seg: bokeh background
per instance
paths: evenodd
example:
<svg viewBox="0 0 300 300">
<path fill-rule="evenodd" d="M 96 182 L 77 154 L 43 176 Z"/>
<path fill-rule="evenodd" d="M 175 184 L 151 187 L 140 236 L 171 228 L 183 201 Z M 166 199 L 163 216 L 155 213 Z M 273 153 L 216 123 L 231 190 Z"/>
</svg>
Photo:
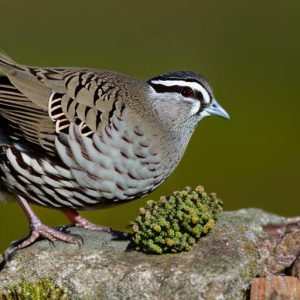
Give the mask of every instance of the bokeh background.
<svg viewBox="0 0 300 300">
<path fill-rule="evenodd" d="M 216 191 L 224 201 L 226 211 L 249 207 L 257 207 L 282 215 L 300 215 L 299 191 L 300 165 L 299 112 L 300 108 L 299 86 L 300 54 L 300 2 L 296 0 L 283 1 L 265 0 L 225 0 L 205 1 L 200 0 L 182 1 L 142 1 L 138 0 L 124 1 L 68 1 L 0 0 L 0 47 L 17 61 L 25 64 L 45 66 L 90 66 L 115 70 L 146 79 L 167 71 L 183 69 L 198 71 L 208 77 L 214 89 L 216 97 L 232 116 L 230 122 L 217 118 L 207 118 L 199 125 L 177 170 L 162 186 L 149 197 L 118 207 L 101 211 L 82 213 L 93 222 L 122 229 L 137 215 L 138 209 L 149 198 L 157 199 L 161 194 L 168 194 L 185 186 L 204 185 L 208 191 Z M 27 220 L 20 209 L 13 201 L 0 206 L 0 252 L 12 241 L 28 234 Z M 44 222 L 51 225 L 61 225 L 67 222 L 61 212 L 32 206 Z"/>
</svg>

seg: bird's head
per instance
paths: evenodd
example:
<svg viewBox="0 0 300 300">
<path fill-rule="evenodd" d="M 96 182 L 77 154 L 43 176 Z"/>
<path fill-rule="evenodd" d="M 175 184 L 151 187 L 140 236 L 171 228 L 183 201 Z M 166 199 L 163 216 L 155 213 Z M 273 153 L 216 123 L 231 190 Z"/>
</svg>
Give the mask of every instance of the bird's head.
<svg viewBox="0 0 300 300">
<path fill-rule="evenodd" d="M 207 80 L 202 76 L 194 72 L 188 71 L 177 71 L 164 74 L 153 78 L 147 81 L 150 87 L 150 95 L 154 108 L 162 120 L 167 118 L 166 122 L 172 126 L 180 125 L 188 123 L 192 126 L 197 124 L 202 118 L 209 116 L 219 116 L 229 120 L 229 115 L 219 104 L 214 97 L 213 92 Z"/>
</svg>

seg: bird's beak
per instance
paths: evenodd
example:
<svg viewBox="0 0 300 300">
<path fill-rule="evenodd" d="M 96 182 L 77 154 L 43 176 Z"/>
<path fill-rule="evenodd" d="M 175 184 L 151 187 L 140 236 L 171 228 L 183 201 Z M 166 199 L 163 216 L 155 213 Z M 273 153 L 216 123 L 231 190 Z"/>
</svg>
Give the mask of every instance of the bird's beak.
<svg viewBox="0 0 300 300">
<path fill-rule="evenodd" d="M 204 110 L 211 116 L 219 116 L 226 119 L 230 119 L 230 117 L 229 115 L 221 105 L 214 99 L 213 98 L 211 105 L 207 108 Z"/>
</svg>

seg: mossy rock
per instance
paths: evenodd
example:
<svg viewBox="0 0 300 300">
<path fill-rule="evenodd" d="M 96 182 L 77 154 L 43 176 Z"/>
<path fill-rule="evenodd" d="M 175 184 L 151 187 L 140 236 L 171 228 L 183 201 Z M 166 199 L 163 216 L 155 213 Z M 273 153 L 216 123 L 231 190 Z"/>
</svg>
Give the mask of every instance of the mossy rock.
<svg viewBox="0 0 300 300">
<path fill-rule="evenodd" d="M 46 240 L 41 240 L 26 248 L 19 251 L 8 261 L 0 272 L 0 294 L 7 296 L 7 291 L 21 282 L 31 282 L 36 283 L 37 280 L 48 279 L 69 293 L 71 299 L 130 299 L 134 300 L 147 299 L 244 299 L 251 279 L 265 271 L 267 259 L 273 252 L 273 248 L 265 247 L 266 234 L 263 229 L 268 224 L 280 224 L 285 222 L 285 218 L 272 215 L 257 209 L 246 209 L 237 211 L 221 213 L 214 227 L 205 238 L 200 238 L 191 251 L 168 255 L 148 255 L 144 253 L 135 251 L 128 251 L 128 240 L 116 239 L 115 234 L 104 232 L 95 232 L 76 227 L 69 228 L 71 234 L 82 236 L 85 242 L 81 246 L 55 241 L 53 246 Z"/>
<path fill-rule="evenodd" d="M 64 289 L 58 286 L 50 280 L 46 279 L 45 280 L 41 280 L 34 282 L 26 282 L 6 288 L 4 291 L 0 291 L 0 300 L 49 300 L 53 299 L 58 300 L 71 300 L 70 296 L 66 293 Z"/>
<path fill-rule="evenodd" d="M 183 191 L 176 191 L 171 196 L 165 197 L 161 197 L 159 201 L 155 201 L 151 200 L 147 202 L 146 207 L 140 209 L 140 214 L 132 224 L 133 226 L 132 244 L 135 249 L 148 253 L 154 253 L 159 254 L 169 252 L 173 253 L 190 250 L 195 243 L 213 227 L 218 216 L 222 209 L 223 204 L 221 200 L 217 198 L 216 193 L 207 194 L 202 186 L 198 186 L 194 190 L 187 186 Z"/>
</svg>

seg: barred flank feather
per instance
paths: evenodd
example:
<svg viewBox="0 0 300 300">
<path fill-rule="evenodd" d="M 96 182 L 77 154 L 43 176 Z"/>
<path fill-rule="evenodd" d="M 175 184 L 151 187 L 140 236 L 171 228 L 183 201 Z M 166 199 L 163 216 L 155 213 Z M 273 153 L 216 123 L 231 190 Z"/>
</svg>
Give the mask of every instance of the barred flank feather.
<svg viewBox="0 0 300 300">
<path fill-rule="evenodd" d="M 121 201 L 131 200 L 147 194 L 164 181 L 165 175 L 160 167 L 160 157 L 150 148 L 151 143 L 135 125 L 123 121 L 126 108 L 122 85 L 125 75 L 106 71 L 67 69 L 42 69 L 18 65 L 6 58 L 0 57 L 0 66 L 8 77 L 0 77 L 0 141 L 2 141 L 1 152 L 0 177 L 3 184 L 9 191 L 16 193 L 35 203 L 45 206 L 57 208 L 67 207 L 77 209 L 109 205 Z M 112 80 L 116 81 L 117 85 L 113 84 Z"/>
</svg>

